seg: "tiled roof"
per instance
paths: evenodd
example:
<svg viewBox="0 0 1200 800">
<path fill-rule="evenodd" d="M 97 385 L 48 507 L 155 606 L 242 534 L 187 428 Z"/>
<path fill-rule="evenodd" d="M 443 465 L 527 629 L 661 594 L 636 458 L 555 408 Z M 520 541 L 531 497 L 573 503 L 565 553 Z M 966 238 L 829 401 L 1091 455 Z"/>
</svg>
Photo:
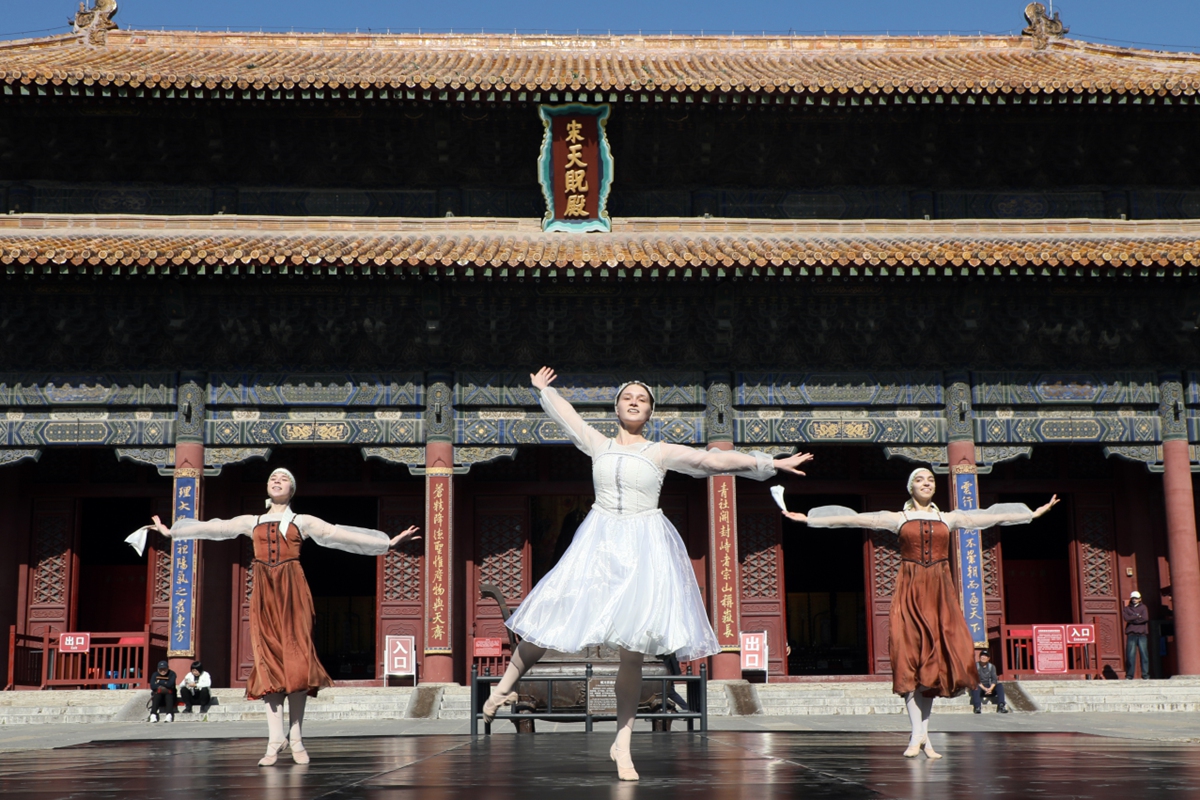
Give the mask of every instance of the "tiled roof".
<svg viewBox="0 0 1200 800">
<path fill-rule="evenodd" d="M 85 216 L 25 215 L 0 217 L 0 262 L 6 275 L 105 274 L 242 274 L 266 271 L 290 274 L 334 274 L 431 272 L 466 278 L 579 274 L 601 278 L 676 278 L 850 275 L 1083 275 L 1191 273 L 1200 263 L 1200 221 L 1134 222 L 1100 220 L 791 222 L 755 220 L 617 219 L 609 234 L 542 234 L 538 220 L 469 218 L 380 220 L 342 218 Z"/>
<path fill-rule="evenodd" d="M 1111 47 L 1064 39 L 1039 50 L 1028 37 L 845 37 L 628 36 L 259 34 L 113 31 L 99 47 L 75 34 L 0 44 L 0 83 L 89 84 L 206 89 L 385 88 L 485 91 L 605 91 L 807 93 L 868 92 L 1037 92 L 1193 94 L 1200 83 L 1200 57 Z"/>
</svg>

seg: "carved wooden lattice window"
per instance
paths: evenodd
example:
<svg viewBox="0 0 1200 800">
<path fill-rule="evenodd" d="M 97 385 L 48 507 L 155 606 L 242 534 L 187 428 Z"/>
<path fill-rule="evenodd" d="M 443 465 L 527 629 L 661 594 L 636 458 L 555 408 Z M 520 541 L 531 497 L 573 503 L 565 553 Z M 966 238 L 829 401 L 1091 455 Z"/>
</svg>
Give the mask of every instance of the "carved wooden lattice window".
<svg viewBox="0 0 1200 800">
<path fill-rule="evenodd" d="M 67 551 L 70 532 L 67 516 L 59 514 L 42 514 L 37 516 L 37 526 L 34 533 L 34 556 L 35 570 L 33 582 L 33 604 L 56 604 L 65 602 L 66 596 Z"/>
<path fill-rule="evenodd" d="M 982 562 L 985 596 L 999 597 L 1001 593 L 999 583 L 999 565 L 997 560 L 996 545 L 1000 537 L 999 533 L 993 530 L 985 530 L 982 534 L 982 550 L 983 558 Z"/>
<path fill-rule="evenodd" d="M 406 542 L 398 548 L 388 552 L 385 558 L 384 571 L 384 601 L 419 601 L 421 588 L 420 583 L 420 558 L 423 551 L 422 542 Z"/>
<path fill-rule="evenodd" d="M 779 541 L 779 530 L 775 515 L 757 514 L 741 514 L 738 529 L 742 585 L 741 589 L 743 597 L 770 598 L 778 597 L 779 579 L 776 567 L 777 562 L 775 548 Z"/>
<path fill-rule="evenodd" d="M 160 536 L 160 546 L 155 551 L 154 586 L 154 603 L 171 603 L 171 574 L 172 555 L 169 541 Z"/>
<path fill-rule="evenodd" d="M 1082 519 L 1082 533 L 1080 542 L 1085 594 L 1089 596 L 1115 596 L 1111 555 L 1113 548 L 1113 533 L 1107 512 L 1101 509 L 1084 509 Z"/>
<path fill-rule="evenodd" d="M 480 550 L 480 582 L 495 584 L 509 603 L 523 595 L 523 553 L 524 535 L 521 516 L 493 514 L 482 517 L 479 542 Z"/>
<path fill-rule="evenodd" d="M 253 592 L 253 579 L 254 555 L 253 542 L 249 537 L 242 540 L 242 554 L 241 559 L 245 574 L 245 583 L 244 602 L 249 603 Z"/>
<path fill-rule="evenodd" d="M 894 593 L 896 581 L 901 563 L 899 537 L 897 533 L 889 531 L 872 530 L 870 534 L 874 561 L 874 591 L 876 597 L 889 597 Z"/>
</svg>

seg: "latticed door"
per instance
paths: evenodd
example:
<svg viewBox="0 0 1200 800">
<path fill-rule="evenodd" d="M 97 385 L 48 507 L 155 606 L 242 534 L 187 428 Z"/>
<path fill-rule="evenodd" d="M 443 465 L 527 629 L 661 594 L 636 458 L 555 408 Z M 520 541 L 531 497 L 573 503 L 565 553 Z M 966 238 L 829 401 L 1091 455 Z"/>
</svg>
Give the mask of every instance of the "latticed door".
<svg viewBox="0 0 1200 800">
<path fill-rule="evenodd" d="M 888 531 L 870 530 L 863 532 L 865 556 L 864 562 L 867 607 L 868 661 L 872 674 L 890 674 L 892 670 L 889 655 L 889 615 L 901 562 L 898 534 Z M 902 507 L 905 497 L 892 495 L 871 495 L 867 497 L 866 511 L 896 510 Z"/>
<path fill-rule="evenodd" d="M 1075 588 L 1075 606 L 1078 623 L 1095 625 L 1100 668 L 1110 668 L 1119 674 L 1123 667 L 1123 625 L 1117 575 L 1116 538 L 1111 494 L 1080 494 L 1073 497 L 1074 533 L 1071 564 Z"/>
<path fill-rule="evenodd" d="M 468 631 L 474 638 L 502 638 L 508 655 L 507 634 L 498 605 L 491 599 L 481 599 L 479 592 L 481 584 L 488 583 L 497 586 L 510 609 L 514 610 L 531 588 L 531 566 L 529 532 L 529 502 L 526 496 L 477 496 L 475 500 L 475 545 L 473 577 L 468 586 L 468 607 L 472 613 L 472 619 L 468 620 Z M 473 639 L 467 643 L 473 655 Z"/>
<path fill-rule="evenodd" d="M 768 671 L 771 676 L 787 674 L 787 654 L 786 596 L 782 542 L 782 516 L 766 492 L 740 493 L 737 504 L 737 527 L 741 591 L 740 606 L 740 630 L 748 632 L 766 631 L 768 644 Z"/>
<path fill-rule="evenodd" d="M 414 636 L 418 672 L 423 665 L 424 640 L 423 609 L 424 552 L 425 540 L 407 542 L 378 558 L 377 578 L 378 618 L 376 628 L 379 632 L 377 645 L 379 674 L 383 674 L 383 644 L 387 635 Z M 380 497 L 379 503 L 379 528 L 393 537 L 410 526 L 424 524 L 424 508 L 422 495 Z"/>
<path fill-rule="evenodd" d="M 40 637 L 48 626 L 59 632 L 74 627 L 74 588 L 77 581 L 77 522 L 76 503 L 74 499 L 47 499 L 34 500 L 31 523 L 28 608 L 25 633 Z"/>
</svg>

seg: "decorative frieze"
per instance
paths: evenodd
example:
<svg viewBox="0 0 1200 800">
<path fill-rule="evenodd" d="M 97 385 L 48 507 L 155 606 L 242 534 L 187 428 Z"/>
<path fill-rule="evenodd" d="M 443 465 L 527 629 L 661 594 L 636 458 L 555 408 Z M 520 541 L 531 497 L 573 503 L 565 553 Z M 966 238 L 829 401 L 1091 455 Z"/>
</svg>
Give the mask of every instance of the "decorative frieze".
<svg viewBox="0 0 1200 800">
<path fill-rule="evenodd" d="M 773 406 L 867 405 L 878 406 L 928 405 L 939 406 L 943 404 L 942 374 L 935 372 L 911 373 L 832 373 L 738 373 L 735 377 L 735 403 L 740 406 Z"/>
<path fill-rule="evenodd" d="M 210 377 L 207 395 L 209 405 L 264 406 L 364 406 L 419 407 L 424 405 L 424 378 L 419 372 L 390 375 L 370 374 L 335 375 L 319 374 L 260 373 L 256 374 L 215 374 Z"/>
<path fill-rule="evenodd" d="M 172 373 L 68 375 L 24 373 L 20 374 L 0 374 L 0 406 L 68 406 L 75 405 L 98 406 L 176 406 L 176 375 Z"/>
<path fill-rule="evenodd" d="M 657 406 L 704 406 L 706 402 L 703 372 L 663 372 L 652 370 L 632 370 L 628 373 L 565 373 L 560 375 L 554 386 L 561 396 L 576 405 L 600 405 L 612 407 L 618 387 L 630 380 L 645 381 L 654 394 Z M 529 373 L 483 373 L 468 372 L 456 374 L 455 404 L 461 406 L 520 407 L 535 407 L 539 405 L 537 394 L 529 384 Z"/>
<path fill-rule="evenodd" d="M 977 372 L 973 374 L 972 398 L 974 405 L 1019 405 L 1066 404 L 1109 405 L 1158 404 L 1159 390 L 1156 375 L 1150 372 L 1090 373 Z"/>
</svg>

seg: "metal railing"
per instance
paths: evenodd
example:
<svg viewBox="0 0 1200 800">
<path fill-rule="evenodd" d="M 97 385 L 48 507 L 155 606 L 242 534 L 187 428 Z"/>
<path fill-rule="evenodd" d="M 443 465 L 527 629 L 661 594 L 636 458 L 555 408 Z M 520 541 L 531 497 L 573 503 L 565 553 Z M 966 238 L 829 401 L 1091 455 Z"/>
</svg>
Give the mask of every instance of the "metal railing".
<svg viewBox="0 0 1200 800">
<path fill-rule="evenodd" d="M 1037 672 L 1033 636 L 1033 625 L 1003 625 L 1001 629 L 1002 674 L 1005 680 L 1010 680 L 1044 674 Z M 1094 644 L 1067 644 L 1066 649 L 1067 671 L 1050 674 L 1065 675 L 1099 675 L 1101 671 L 1098 661 L 1098 647 Z"/>
<path fill-rule="evenodd" d="M 144 689 L 149 687 L 149 676 L 157 662 L 167 657 L 168 642 L 165 636 L 152 632 L 147 625 L 143 631 L 92 633 L 89 651 L 82 653 L 59 652 L 59 641 L 62 632 L 48 627 L 41 637 L 17 633 L 14 625 L 10 630 L 7 688 L 117 688 Z"/>
<path fill-rule="evenodd" d="M 497 717 L 493 721 L 553 720 L 575 722 L 584 721 L 586 732 L 592 732 L 594 721 L 616 720 L 616 713 L 593 713 L 591 689 L 592 679 L 596 677 L 616 678 L 608 675 L 594 676 L 592 663 L 587 663 L 583 674 L 566 675 L 525 676 L 516 684 L 546 683 L 546 711 L 523 712 Z M 707 706 L 707 665 L 701 663 L 699 675 L 659 675 L 643 678 L 643 683 L 661 683 L 661 712 L 637 712 L 638 719 L 686 721 L 688 730 L 693 732 L 695 722 L 699 720 L 701 732 L 708 731 Z M 471 672 L 471 692 L 470 699 L 471 717 L 470 732 L 472 737 L 478 736 L 478 726 L 482 716 L 483 704 L 490 695 L 490 687 L 502 680 L 500 675 L 481 675 L 473 664 Z M 554 711 L 554 682 L 584 682 L 584 710 Z M 687 711 L 666 711 L 673 685 L 685 682 L 687 691 Z M 491 724 L 484 721 L 484 734 L 491 735 Z"/>
</svg>

